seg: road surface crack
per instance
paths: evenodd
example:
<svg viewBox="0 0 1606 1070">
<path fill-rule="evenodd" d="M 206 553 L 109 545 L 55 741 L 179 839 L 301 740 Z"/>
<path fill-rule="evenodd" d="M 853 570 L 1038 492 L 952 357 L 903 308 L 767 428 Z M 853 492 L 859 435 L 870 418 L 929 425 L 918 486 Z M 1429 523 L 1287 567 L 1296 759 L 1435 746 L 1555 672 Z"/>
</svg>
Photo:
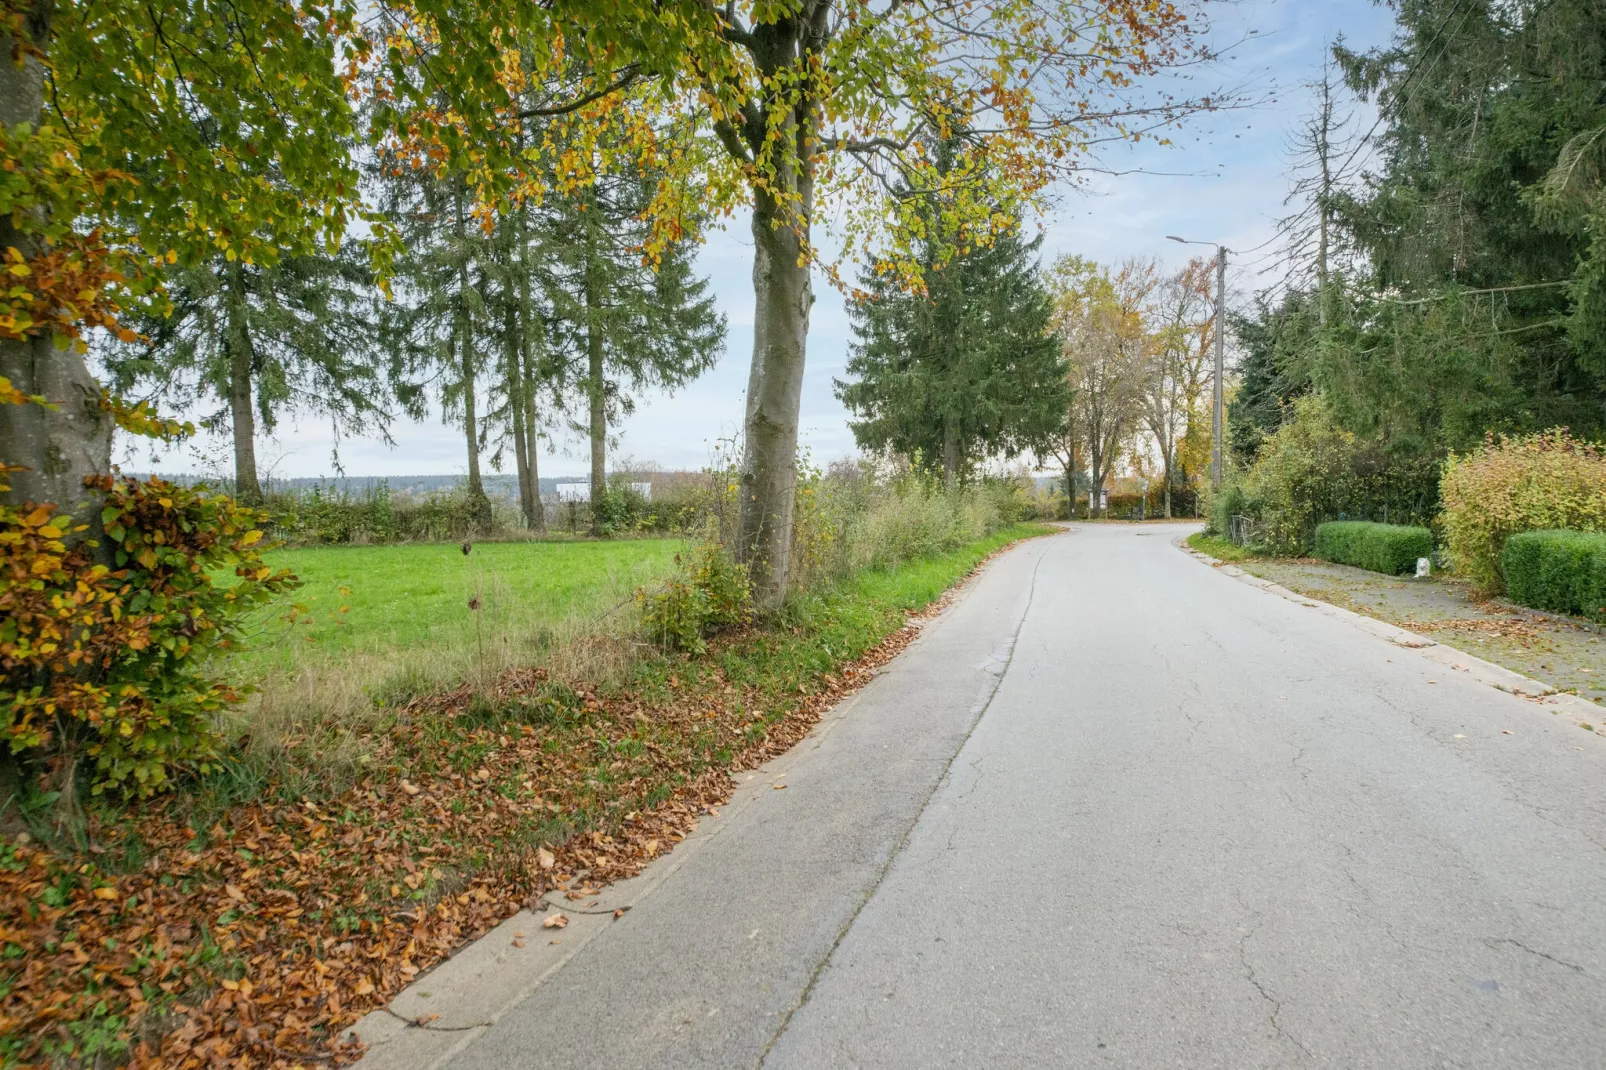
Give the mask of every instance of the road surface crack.
<svg viewBox="0 0 1606 1070">
<path fill-rule="evenodd" d="M 1039 570 L 1048 549 L 1046 545 L 1038 554 L 1031 573 L 1026 601 L 1007 645 L 1007 652 L 993 677 L 992 684 L 974 712 L 972 723 L 947 763 L 943 773 L 932 786 L 892 851 L 888 855 L 852 912 L 841 927 L 827 952 L 815 964 L 799 997 L 787 1010 L 767 1041 L 754 1065 L 761 1068 L 780 1039 L 787 1031 L 794 1017 L 810 1000 L 824 972 L 863 911 L 873 898 L 904 851 L 914 830 L 918 827 L 932 800 L 952 776 L 954 763 L 963 751 L 994 700 L 1009 669 L 1021 634 L 1034 602 Z"/>
<path fill-rule="evenodd" d="M 1509 945 L 1529 954 L 1563 967 L 1587 977 L 1588 972 L 1581 966 L 1528 946 L 1520 941 L 1510 938 L 1491 938 L 1483 939 L 1484 945 L 1495 951 L 1499 945 Z"/>
<path fill-rule="evenodd" d="M 1260 980 L 1254 966 L 1249 960 L 1247 946 L 1249 942 L 1259 931 L 1258 926 L 1243 935 L 1238 947 L 1239 961 L 1247 980 L 1260 996 L 1271 1008 L 1269 1022 L 1277 1035 L 1295 1047 L 1309 1060 L 1313 1059 L 1312 1052 L 1296 1037 L 1283 1026 L 1281 1019 L 1283 1004 Z"/>
<path fill-rule="evenodd" d="M 446 1033 L 451 1032 L 465 1032 L 489 1027 L 492 1023 L 488 1021 L 478 1022 L 460 1026 L 444 1026 L 431 1024 L 434 1016 L 422 1016 L 411 1018 L 398 1014 L 388 1006 L 379 1009 L 405 1024 L 407 1028 Z"/>
</svg>

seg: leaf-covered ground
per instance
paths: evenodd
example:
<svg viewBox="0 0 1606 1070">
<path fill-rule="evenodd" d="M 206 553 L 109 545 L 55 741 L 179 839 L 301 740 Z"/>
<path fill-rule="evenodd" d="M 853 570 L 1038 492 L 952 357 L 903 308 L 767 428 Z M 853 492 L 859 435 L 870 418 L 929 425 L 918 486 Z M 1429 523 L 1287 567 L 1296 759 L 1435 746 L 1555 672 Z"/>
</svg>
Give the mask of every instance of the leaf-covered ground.
<svg viewBox="0 0 1606 1070">
<path fill-rule="evenodd" d="M 88 852 L 54 855 L 23 839 L 0 840 L 0 1064 L 28 1066 L 65 1058 L 168 1067 L 304 1065 L 348 1061 L 360 1053 L 337 1042 L 343 1030 L 448 954 L 553 888 L 579 896 L 636 871 L 685 837 L 701 813 L 729 796 L 731 770 L 756 764 L 794 745 L 828 707 L 904 646 L 944 590 L 1005 544 L 1046 529 L 1016 527 L 955 554 L 857 578 L 837 590 L 800 597 L 782 620 L 718 640 L 702 658 L 654 661 L 609 693 L 558 682 L 539 670 L 510 671 L 489 692 L 461 690 L 412 701 L 375 745 L 371 775 L 331 799 L 240 804 L 204 827 L 194 827 L 178 805 L 136 816 L 98 815 Z"/>
</svg>

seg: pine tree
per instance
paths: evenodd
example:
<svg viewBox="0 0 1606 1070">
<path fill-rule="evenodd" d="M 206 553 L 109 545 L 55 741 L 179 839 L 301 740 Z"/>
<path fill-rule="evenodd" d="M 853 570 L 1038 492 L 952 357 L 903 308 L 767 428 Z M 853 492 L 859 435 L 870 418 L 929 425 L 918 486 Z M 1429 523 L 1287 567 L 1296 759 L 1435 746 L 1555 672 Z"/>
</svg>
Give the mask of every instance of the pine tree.
<svg viewBox="0 0 1606 1070">
<path fill-rule="evenodd" d="M 589 439 L 593 534 L 603 534 L 609 426 L 634 409 L 636 395 L 648 386 L 671 390 L 690 382 L 714 365 L 723 347 L 726 326 L 693 263 L 695 247 L 688 241 L 671 242 L 655 264 L 643 254 L 649 238 L 648 206 L 654 197 L 658 176 L 647 170 L 632 169 L 602 177 L 568 197 L 553 197 L 543 207 L 537 240 L 543 249 L 537 273 L 550 309 L 550 358 L 559 387 L 576 386 L 586 408 L 576 427 Z"/>
<path fill-rule="evenodd" d="M 1051 331 L 1051 302 L 1041 282 L 1035 257 L 1042 239 L 1024 239 L 1019 215 L 1001 211 L 987 240 L 960 244 L 960 252 L 938 264 L 933 239 L 916 244 L 926 272 L 926 293 L 909 293 L 883 263 L 869 265 L 849 309 L 856 336 L 846 368 L 851 380 L 836 380 L 836 394 L 856 417 L 850 425 L 861 449 L 897 451 L 939 472 L 950 488 L 989 456 L 1011 457 L 1048 447 L 1063 425 L 1070 399 L 1060 348 Z M 932 229 L 943 225 L 941 193 L 931 193 L 922 209 Z M 939 160 L 952 164 L 957 148 L 951 141 L 938 144 Z"/>
<path fill-rule="evenodd" d="M 116 390 L 155 389 L 169 407 L 186 409 L 216 401 L 222 407 L 201 417 L 203 426 L 231 431 L 235 466 L 235 495 L 244 502 L 257 503 L 262 497 L 255 452 L 258 431 L 271 433 L 280 419 L 294 413 L 326 417 L 341 434 L 384 430 L 390 418 L 386 357 L 376 343 L 377 301 L 366 250 L 352 244 L 336 255 L 287 256 L 269 268 L 216 256 L 196 266 L 172 269 L 167 282 L 171 314 L 147 317 L 140 327 L 147 344 L 132 349 L 119 347 L 107 353 L 106 364 Z"/>
</svg>

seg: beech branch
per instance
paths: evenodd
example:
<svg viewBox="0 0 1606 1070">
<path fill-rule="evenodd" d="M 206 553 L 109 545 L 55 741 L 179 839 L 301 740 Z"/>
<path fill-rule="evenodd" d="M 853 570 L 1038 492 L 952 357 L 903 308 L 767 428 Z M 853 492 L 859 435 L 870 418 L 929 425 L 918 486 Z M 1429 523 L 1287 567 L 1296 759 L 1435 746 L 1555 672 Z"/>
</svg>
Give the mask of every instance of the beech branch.
<svg viewBox="0 0 1606 1070">
<path fill-rule="evenodd" d="M 518 113 L 518 118 L 525 119 L 566 115 L 579 110 L 590 104 L 628 88 L 642 78 L 642 72 L 638 65 L 631 65 L 622 69 L 621 73 L 608 85 L 559 105 L 531 108 Z"/>
</svg>

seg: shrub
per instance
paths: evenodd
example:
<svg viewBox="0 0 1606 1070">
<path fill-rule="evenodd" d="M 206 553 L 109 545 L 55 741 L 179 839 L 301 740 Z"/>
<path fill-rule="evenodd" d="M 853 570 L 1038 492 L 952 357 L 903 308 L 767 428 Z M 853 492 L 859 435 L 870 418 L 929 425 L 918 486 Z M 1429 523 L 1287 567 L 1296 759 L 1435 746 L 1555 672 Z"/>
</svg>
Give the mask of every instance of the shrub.
<svg viewBox="0 0 1606 1070">
<path fill-rule="evenodd" d="M 946 553 L 984 537 L 1005 524 L 995 497 L 979 486 L 965 486 L 946 494 L 938 482 L 913 473 L 883 488 L 873 488 L 861 497 L 861 509 L 835 518 L 839 553 L 835 575 L 843 575 L 866 568 L 887 569 L 912 560 Z"/>
<path fill-rule="evenodd" d="M 683 557 L 677 554 L 678 573 L 656 589 L 639 588 L 635 595 L 644 628 L 653 641 L 666 650 L 699 653 L 706 648 L 705 639 L 721 630 L 746 622 L 751 617 L 751 590 L 746 572 L 716 543 L 704 541 Z"/>
<path fill-rule="evenodd" d="M 246 614 L 295 584 L 289 572 L 271 570 L 260 558 L 263 515 L 203 489 L 182 487 L 157 479 L 94 477 L 86 481 L 100 495 L 102 538 L 91 538 L 89 526 L 56 514 L 53 504 L 24 509 L 0 504 L 0 735 L 11 754 L 25 762 L 63 759 L 69 773 L 82 758 L 93 762 L 95 792 L 111 788 L 142 797 L 160 789 L 181 769 L 209 770 L 219 758 L 218 714 L 241 697 L 239 690 L 207 674 L 209 657 L 240 645 Z M 221 586 L 212 577 L 232 572 L 235 582 Z"/>
<path fill-rule="evenodd" d="M 1606 622 L 1606 534 L 1559 530 L 1516 533 L 1506 540 L 1501 561 L 1508 597 L 1520 604 L 1553 611 L 1586 615 L 1597 621 Z"/>
<path fill-rule="evenodd" d="M 1221 487 L 1210 495 L 1208 509 L 1208 531 L 1224 538 L 1231 534 L 1231 521 L 1234 516 L 1247 515 L 1254 510 L 1241 477 L 1235 477 L 1223 483 Z"/>
<path fill-rule="evenodd" d="M 1518 532 L 1554 529 L 1606 532 L 1606 459 L 1600 446 L 1573 438 L 1564 428 L 1524 436 L 1488 438 L 1480 450 L 1461 456 L 1451 455 L 1444 465 L 1441 487 L 1443 532 L 1454 567 L 1470 579 L 1481 594 L 1494 594 L 1502 590 L 1501 561 L 1507 539 Z"/>
<path fill-rule="evenodd" d="M 1433 510 L 1432 471 L 1420 457 L 1395 458 L 1379 446 L 1362 441 L 1341 426 L 1326 401 L 1316 394 L 1295 401 L 1292 417 L 1263 442 L 1253 467 L 1240 479 L 1242 497 L 1234 501 L 1225 493 L 1217 495 L 1212 507 L 1212 526 L 1224 533 L 1233 510 L 1254 520 L 1260 546 L 1274 553 L 1302 553 L 1312 547 L 1316 526 L 1324 521 L 1345 519 L 1426 520 Z"/>
<path fill-rule="evenodd" d="M 1324 559 L 1396 576 L 1414 570 L 1419 558 L 1430 557 L 1433 549 L 1432 531 L 1424 527 L 1394 525 L 1359 521 L 1340 521 L 1320 524 L 1315 530 L 1315 554 Z"/>
</svg>

